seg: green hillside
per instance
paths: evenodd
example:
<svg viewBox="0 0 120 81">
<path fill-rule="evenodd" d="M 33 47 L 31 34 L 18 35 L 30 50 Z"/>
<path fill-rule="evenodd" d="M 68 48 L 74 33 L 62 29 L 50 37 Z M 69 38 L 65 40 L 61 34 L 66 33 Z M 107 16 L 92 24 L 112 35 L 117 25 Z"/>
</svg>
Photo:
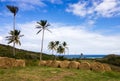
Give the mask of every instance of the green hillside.
<svg viewBox="0 0 120 81">
<path fill-rule="evenodd" d="M 14 57 L 12 51 L 13 53 L 13 48 L 11 46 L 7 45 L 0 44 L 0 56 L 5 57 L 17 58 L 18 59 L 31 59 L 32 61 L 32 59 L 36 60 L 39 59 L 39 54 L 41 53 L 29 51 L 21 49 L 17 49 L 16 47 L 16 53 L 15 57 Z M 43 60 L 48 60 L 53 59 L 53 56 L 52 55 L 44 54 L 43 55 Z"/>
</svg>

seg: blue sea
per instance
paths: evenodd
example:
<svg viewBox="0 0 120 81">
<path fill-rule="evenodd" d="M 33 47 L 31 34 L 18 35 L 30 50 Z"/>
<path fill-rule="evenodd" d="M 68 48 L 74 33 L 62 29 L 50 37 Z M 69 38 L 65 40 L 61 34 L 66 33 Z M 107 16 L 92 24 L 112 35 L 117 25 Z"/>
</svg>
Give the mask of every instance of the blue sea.
<svg viewBox="0 0 120 81">
<path fill-rule="evenodd" d="M 102 58 L 106 56 L 107 55 L 101 55 L 103 54 L 99 55 L 83 55 L 82 58 Z M 82 56 L 80 55 L 75 55 L 71 54 L 73 55 L 60 55 L 58 56 L 63 56 L 69 59 L 76 58 L 80 58 Z"/>
</svg>

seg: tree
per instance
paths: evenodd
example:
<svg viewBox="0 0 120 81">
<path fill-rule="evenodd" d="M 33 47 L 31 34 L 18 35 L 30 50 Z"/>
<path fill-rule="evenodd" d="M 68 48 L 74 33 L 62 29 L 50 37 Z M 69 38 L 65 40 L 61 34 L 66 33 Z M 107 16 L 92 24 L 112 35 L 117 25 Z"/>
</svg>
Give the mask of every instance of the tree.
<svg viewBox="0 0 120 81">
<path fill-rule="evenodd" d="M 83 53 L 80 54 L 80 59 L 84 58 L 83 57 Z"/>
<path fill-rule="evenodd" d="M 52 55 L 54 55 L 54 51 L 56 50 L 56 46 L 54 41 L 50 41 L 52 42 L 49 42 L 48 49 L 52 50 Z M 55 56 L 54 59 L 55 61 Z"/>
<path fill-rule="evenodd" d="M 57 49 L 57 53 L 62 54 L 65 52 L 65 48 L 63 46 L 59 45 Z"/>
<path fill-rule="evenodd" d="M 54 51 L 56 48 L 55 47 L 55 43 L 56 42 L 52 41 L 50 43 L 49 41 L 48 49 L 52 50 L 52 56 Z"/>
<path fill-rule="evenodd" d="M 67 44 L 65 41 L 62 43 L 62 47 L 63 46 L 65 51 L 64 53 L 65 55 L 66 49 L 68 49 Z"/>
<path fill-rule="evenodd" d="M 13 31 L 15 31 L 15 18 L 17 13 L 19 9 L 19 8 L 15 6 L 7 5 L 6 7 L 8 8 L 11 13 L 13 13 Z M 15 43 L 13 40 L 13 53 L 15 56 Z M 14 38 L 12 39 L 14 40 Z M 14 36 L 13 35 L 13 37 L 14 37 Z"/>
<path fill-rule="evenodd" d="M 13 30 L 15 31 L 10 31 L 9 35 L 10 33 L 10 36 L 6 36 L 6 40 L 8 40 L 8 44 L 13 43 L 15 43 L 14 46 L 14 48 L 16 43 L 17 44 L 21 45 L 20 38 L 21 37 L 25 36 L 24 35 L 20 35 L 21 31 L 19 30 Z M 15 49 L 14 50 L 14 57 L 15 55 Z"/>
<path fill-rule="evenodd" d="M 49 30 L 47 31 L 52 32 L 48 29 L 48 25 L 49 26 L 51 25 L 46 21 L 48 20 L 41 20 L 38 22 L 36 23 L 38 24 L 36 28 L 40 29 L 39 30 L 37 33 L 38 35 L 41 31 L 42 33 L 41 46 L 40 61 L 42 60 L 43 45 L 44 39 L 44 34 L 45 30 Z"/>
</svg>

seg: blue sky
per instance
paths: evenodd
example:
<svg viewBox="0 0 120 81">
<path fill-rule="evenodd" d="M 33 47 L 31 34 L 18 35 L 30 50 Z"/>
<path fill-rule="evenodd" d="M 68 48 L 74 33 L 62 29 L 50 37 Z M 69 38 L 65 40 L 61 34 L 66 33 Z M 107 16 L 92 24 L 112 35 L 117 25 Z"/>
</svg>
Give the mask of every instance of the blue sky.
<svg viewBox="0 0 120 81">
<path fill-rule="evenodd" d="M 45 37 L 44 48 L 44 52 L 48 53 L 50 52 L 47 48 L 47 44 L 51 41 L 60 40 L 61 42 L 65 40 L 68 44 L 69 50 L 70 48 L 69 53 L 72 54 L 77 53 L 75 54 L 80 54 L 81 52 L 87 54 L 108 54 L 113 53 L 120 54 L 120 42 L 119 44 L 120 36 L 120 0 L 33 0 L 35 1 L 29 0 L 0 0 L 0 43 L 5 44 L 7 44 L 7 41 L 5 41 L 5 36 L 7 36 L 9 31 L 12 29 L 12 22 L 13 16 L 6 7 L 6 5 L 14 5 L 19 7 L 19 10 L 16 16 L 16 28 L 21 30 L 22 34 L 26 35 L 21 39 L 21 41 L 22 45 L 16 47 L 23 49 L 34 51 L 39 51 L 40 47 L 40 35 L 42 34 L 36 35 L 37 30 L 36 28 L 35 30 L 36 22 L 42 19 L 44 19 L 48 21 L 51 25 L 49 28 L 52 32 L 53 33 L 46 32 Z"/>
</svg>

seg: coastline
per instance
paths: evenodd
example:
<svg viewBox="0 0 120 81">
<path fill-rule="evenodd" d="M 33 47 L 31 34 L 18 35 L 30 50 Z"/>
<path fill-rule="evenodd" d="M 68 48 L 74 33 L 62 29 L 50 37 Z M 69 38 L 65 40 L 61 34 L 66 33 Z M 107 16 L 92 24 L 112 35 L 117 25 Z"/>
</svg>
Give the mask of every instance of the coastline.
<svg viewBox="0 0 120 81">
<path fill-rule="evenodd" d="M 92 58 L 90 59 L 97 58 L 102 58 L 108 55 L 102 54 L 87 54 L 80 56 L 82 55 L 74 54 L 69 55 L 71 54 L 68 55 L 64 55 L 60 54 L 62 55 L 56 55 L 59 56 L 64 56 L 64 57 L 69 59 L 76 58 Z"/>
</svg>

